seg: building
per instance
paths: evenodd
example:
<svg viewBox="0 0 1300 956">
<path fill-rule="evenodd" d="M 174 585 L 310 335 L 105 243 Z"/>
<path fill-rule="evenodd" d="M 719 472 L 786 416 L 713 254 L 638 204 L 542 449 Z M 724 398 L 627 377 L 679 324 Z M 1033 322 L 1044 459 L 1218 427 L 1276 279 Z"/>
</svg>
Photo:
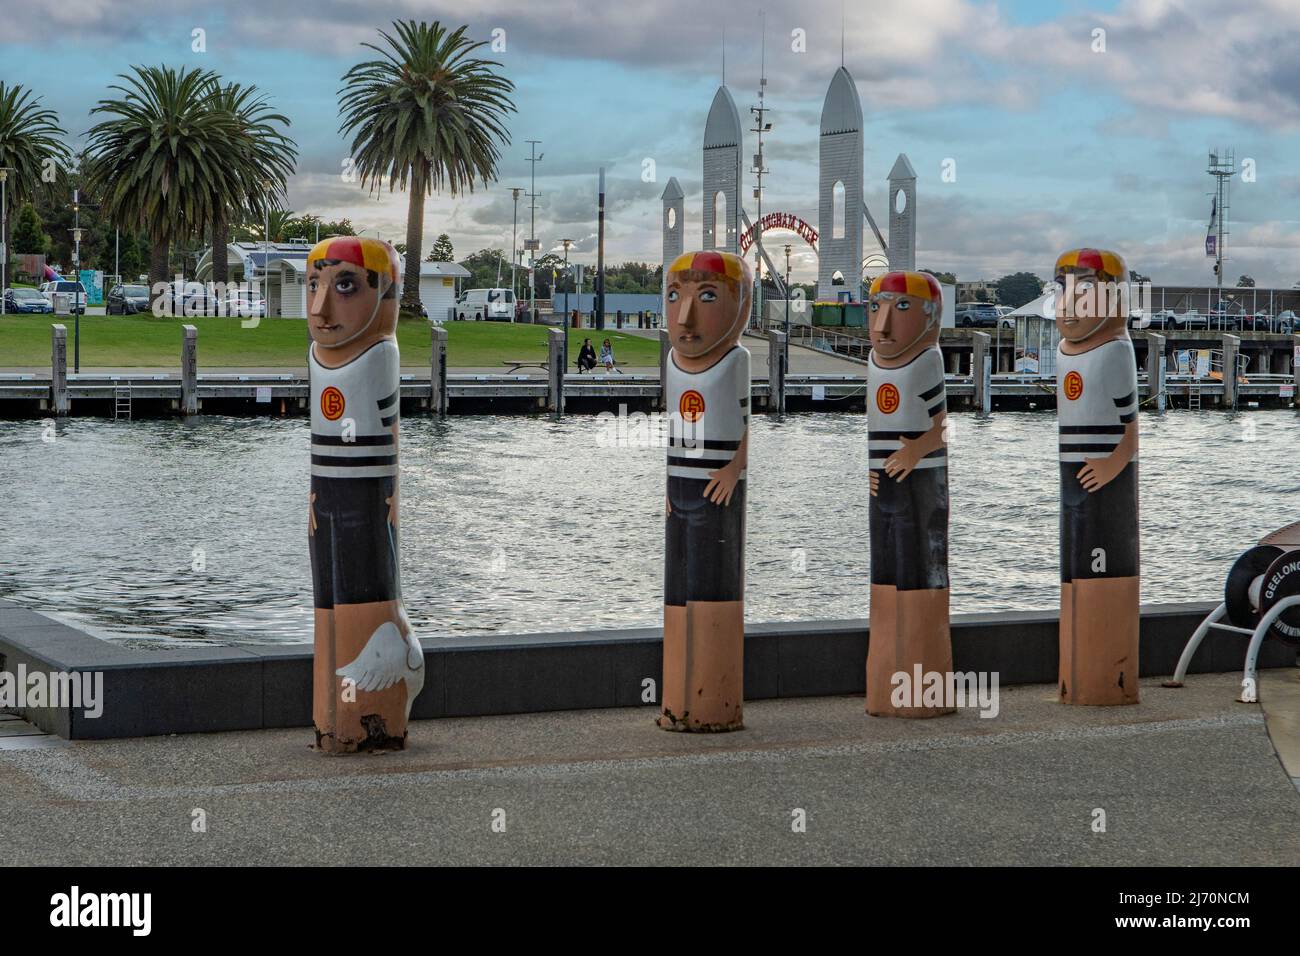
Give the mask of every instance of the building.
<svg viewBox="0 0 1300 956">
<path fill-rule="evenodd" d="M 988 280 L 975 280 L 964 282 L 958 282 L 956 286 L 957 302 L 962 303 L 984 303 L 997 304 L 997 294 L 996 283 Z"/>
<path fill-rule="evenodd" d="M 459 281 L 470 277 L 471 273 L 462 266 L 454 262 L 425 262 L 420 263 L 420 277 L 419 288 L 420 298 L 428 317 L 436 321 L 445 321 L 454 307 L 459 291 Z"/>
<path fill-rule="evenodd" d="M 267 317 L 306 317 L 306 285 L 305 280 L 307 257 L 314 244 L 306 240 L 296 240 L 286 243 L 244 242 L 230 243 L 227 247 L 227 260 L 230 282 L 258 282 L 257 288 L 267 301 Z M 199 259 L 196 270 L 196 279 L 200 282 L 211 282 L 213 277 L 212 248 Z"/>
</svg>

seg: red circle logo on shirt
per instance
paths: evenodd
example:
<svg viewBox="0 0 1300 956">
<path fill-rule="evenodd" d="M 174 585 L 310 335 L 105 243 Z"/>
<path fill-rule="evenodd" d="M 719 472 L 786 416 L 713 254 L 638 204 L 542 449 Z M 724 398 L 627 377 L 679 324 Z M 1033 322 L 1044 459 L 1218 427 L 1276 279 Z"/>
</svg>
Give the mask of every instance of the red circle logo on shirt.
<svg viewBox="0 0 1300 956">
<path fill-rule="evenodd" d="M 334 421 L 342 417 L 345 407 L 345 400 L 341 391 L 337 387 L 329 386 L 321 393 L 320 405 L 322 413 L 327 420 Z"/>
<path fill-rule="evenodd" d="M 1083 378 L 1078 371 L 1072 370 L 1065 377 L 1063 383 L 1063 388 L 1065 396 L 1072 401 L 1079 399 L 1082 395 L 1084 391 L 1084 383 Z"/>
<path fill-rule="evenodd" d="M 893 383 L 887 383 L 878 388 L 876 399 L 878 408 L 885 414 L 891 414 L 899 408 L 900 402 L 900 393 Z"/>
<path fill-rule="evenodd" d="M 697 390 L 688 390 L 682 394 L 679 403 L 679 411 L 683 420 L 689 423 L 695 423 L 701 418 L 705 410 L 705 402 L 703 397 Z"/>
</svg>

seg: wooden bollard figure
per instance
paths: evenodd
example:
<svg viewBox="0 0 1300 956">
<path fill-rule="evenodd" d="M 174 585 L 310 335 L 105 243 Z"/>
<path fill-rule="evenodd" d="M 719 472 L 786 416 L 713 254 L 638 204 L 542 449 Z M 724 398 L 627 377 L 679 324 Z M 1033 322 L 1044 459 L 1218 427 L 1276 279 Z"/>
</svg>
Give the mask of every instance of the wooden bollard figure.
<svg viewBox="0 0 1300 956">
<path fill-rule="evenodd" d="M 313 714 L 318 748 L 333 753 L 404 748 L 411 705 L 424 683 L 423 651 L 408 621 L 401 600 L 398 541 L 399 352 L 396 340 L 400 266 L 394 247 L 377 239 L 338 237 L 321 241 L 310 252 L 307 265 L 311 423 L 311 481 L 309 499 L 309 530 L 314 598 Z"/>
<path fill-rule="evenodd" d="M 749 317 L 753 273 L 743 258 L 723 252 L 700 252 L 681 255 L 671 264 L 666 287 L 666 311 L 671 350 L 667 356 L 664 388 L 669 425 L 667 483 L 662 712 L 656 723 L 665 730 L 702 732 L 738 730 L 743 727 L 744 557 L 747 457 L 750 403 L 750 353 L 738 343 Z"/>
<path fill-rule="evenodd" d="M 1056 324 L 1060 334 L 1057 365 L 1061 506 L 1060 527 L 1061 587 L 1059 697 L 1065 703 L 1093 705 L 1129 704 L 1138 702 L 1139 610 L 1138 407 L 1135 353 L 1128 332 L 1128 271 L 1122 258 L 1114 252 L 1087 248 L 1065 252 L 1056 262 Z"/>
<path fill-rule="evenodd" d="M 871 584 L 866 708 L 874 716 L 921 718 L 951 713 L 955 710 L 946 694 L 953 668 L 949 623 L 948 535 L 949 513 L 944 362 L 938 345 L 943 307 L 941 286 L 929 273 L 896 271 L 877 277 L 870 287 L 868 316 L 871 345 L 867 382 L 870 503 L 869 516 Z"/>
</svg>

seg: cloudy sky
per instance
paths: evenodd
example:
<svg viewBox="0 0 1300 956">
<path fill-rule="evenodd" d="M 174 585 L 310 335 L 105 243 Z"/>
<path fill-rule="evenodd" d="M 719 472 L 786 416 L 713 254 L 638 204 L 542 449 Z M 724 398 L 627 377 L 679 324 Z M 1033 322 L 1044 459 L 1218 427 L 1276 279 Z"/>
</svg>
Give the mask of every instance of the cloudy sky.
<svg viewBox="0 0 1300 956">
<path fill-rule="evenodd" d="M 1058 251 L 1078 243 L 1112 246 L 1158 282 L 1212 283 L 1203 245 L 1213 180 L 1205 172 L 1209 148 L 1228 146 L 1254 175 L 1233 181 L 1229 278 L 1248 272 L 1260 285 L 1288 286 L 1300 279 L 1300 3 L 1295 0 L 1140 0 L 1076 2 L 937 0 L 624 0 L 459 0 L 281 2 L 277 0 L 67 0 L 50 5 L 0 0 L 0 80 L 32 87 L 58 113 L 77 146 L 90 123 L 89 110 L 119 74 L 135 64 L 199 65 L 261 88 L 289 118 L 302 155 L 289 192 L 293 210 L 350 219 L 363 231 L 399 239 L 407 207 L 403 194 L 372 196 L 340 175 L 350 150 L 338 132 L 339 78 L 392 19 L 412 17 L 468 25 L 474 37 L 505 44 L 494 56 L 518 89 L 499 180 L 464 197 L 434 196 L 426 205 L 426 237 L 449 232 L 458 254 L 511 244 L 511 186 L 529 186 L 528 139 L 541 139 L 536 229 L 545 250 L 564 236 L 581 240 L 573 259 L 594 260 L 596 169 L 608 169 L 608 258 L 659 259 L 659 195 L 675 174 L 687 193 L 687 244 L 701 236 L 701 141 L 706 112 L 723 73 L 746 121 L 760 78 L 760 7 L 766 11 L 768 103 L 772 110 L 765 209 L 793 212 L 816 224 L 817 124 L 825 89 L 841 58 L 856 80 L 865 113 L 867 202 L 883 224 L 886 175 L 899 151 L 907 154 L 918 174 L 918 264 L 973 280 L 1025 269 L 1045 275 Z M 796 242 L 795 278 L 813 280 L 816 260 L 797 240 L 775 235 L 772 241 Z M 194 52 L 195 29 L 205 31 L 206 51 Z M 528 210 L 520 203 L 521 236 L 528 233 Z"/>
</svg>

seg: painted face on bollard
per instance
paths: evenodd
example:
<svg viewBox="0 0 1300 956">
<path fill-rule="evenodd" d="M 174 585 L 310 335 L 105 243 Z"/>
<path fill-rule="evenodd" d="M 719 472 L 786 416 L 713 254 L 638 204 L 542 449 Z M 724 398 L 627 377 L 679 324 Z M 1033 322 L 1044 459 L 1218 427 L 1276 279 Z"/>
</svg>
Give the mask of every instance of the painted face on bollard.
<svg viewBox="0 0 1300 956">
<path fill-rule="evenodd" d="M 307 286 L 308 325 L 312 339 L 322 348 L 339 348 L 360 340 L 394 334 L 396 325 L 397 305 L 395 280 L 396 256 L 388 245 L 377 240 L 344 237 L 320 242 L 308 257 Z"/>
<path fill-rule="evenodd" d="M 1062 339 L 1081 345 L 1093 339 L 1109 339 L 1126 329 L 1128 308 L 1127 293 L 1127 272 L 1122 258 L 1116 254 L 1102 250 L 1081 249 L 1068 252 L 1058 258 L 1055 273 L 1055 322 Z"/>
<path fill-rule="evenodd" d="M 716 353 L 727 350 L 739 340 L 747 317 L 749 301 L 748 265 L 738 257 L 723 253 L 686 253 L 672 264 L 666 292 L 666 312 L 670 343 L 676 354 L 689 360 L 706 360 Z"/>
<path fill-rule="evenodd" d="M 941 291 L 936 280 L 927 273 L 892 272 L 873 280 L 869 298 L 869 332 L 872 349 L 878 360 L 895 366 L 905 364 L 924 350 L 938 343 L 942 311 Z"/>
</svg>

